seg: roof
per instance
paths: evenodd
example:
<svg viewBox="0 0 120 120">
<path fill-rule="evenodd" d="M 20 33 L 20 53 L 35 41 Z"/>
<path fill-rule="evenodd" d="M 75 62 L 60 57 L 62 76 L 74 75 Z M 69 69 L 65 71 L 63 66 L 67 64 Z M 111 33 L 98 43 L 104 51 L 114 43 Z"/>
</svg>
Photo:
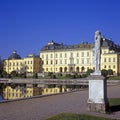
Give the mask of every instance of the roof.
<svg viewBox="0 0 120 120">
<path fill-rule="evenodd" d="M 64 45 L 62 42 L 61 44 L 57 43 L 52 40 L 52 41 L 48 43 L 49 44 L 45 46 L 40 50 L 42 51 L 57 50 L 73 49 L 93 49 L 94 48 L 94 44 L 86 42 L 83 42 L 79 44 L 75 45 Z M 103 37 L 102 38 L 101 47 L 107 47 L 111 50 L 113 50 L 117 52 L 120 52 L 120 46 L 115 44 L 112 40 L 107 39 Z"/>
<path fill-rule="evenodd" d="M 62 43 L 59 43 L 61 44 L 54 42 L 52 39 L 52 41 L 47 44 L 49 45 L 44 46 L 41 50 L 41 51 L 52 50 L 56 50 L 69 49 L 74 49 L 87 48 L 93 48 L 94 46 L 94 44 L 86 43 L 88 42 L 84 43 L 83 43 L 75 45 L 66 45 Z"/>
<path fill-rule="evenodd" d="M 120 46 L 116 44 L 110 39 L 102 38 L 103 39 L 102 42 L 102 47 L 109 47 L 110 50 L 113 50 L 117 52 L 120 52 Z"/>
<path fill-rule="evenodd" d="M 20 55 L 18 55 L 16 51 L 17 50 L 13 51 L 14 52 L 10 55 L 8 59 L 10 60 L 15 59 L 21 59 Z"/>
</svg>

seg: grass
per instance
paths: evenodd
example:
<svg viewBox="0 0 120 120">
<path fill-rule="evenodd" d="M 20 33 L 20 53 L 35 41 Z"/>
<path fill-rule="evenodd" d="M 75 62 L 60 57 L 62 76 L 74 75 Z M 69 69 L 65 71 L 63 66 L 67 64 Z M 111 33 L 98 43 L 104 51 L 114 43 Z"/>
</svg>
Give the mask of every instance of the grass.
<svg viewBox="0 0 120 120">
<path fill-rule="evenodd" d="M 109 101 L 110 106 L 116 106 L 120 105 L 120 98 L 110 98 Z"/>
<path fill-rule="evenodd" d="M 63 113 L 59 114 L 50 118 L 46 119 L 49 120 L 112 120 L 112 119 L 100 117 L 92 116 L 93 115 L 80 114 L 66 113 Z"/>
<path fill-rule="evenodd" d="M 109 101 L 110 108 L 109 109 L 110 114 L 111 113 L 120 111 L 120 98 L 110 98 Z"/>
<path fill-rule="evenodd" d="M 107 80 L 120 80 L 120 76 L 113 76 L 114 77 L 111 77 Z"/>
<path fill-rule="evenodd" d="M 84 114 L 80 114 L 66 113 L 62 113 L 60 114 L 59 114 L 55 116 L 49 118 L 46 120 L 112 120 L 114 119 L 100 117 Z M 110 109 L 111 109 L 110 113 L 120 111 L 120 98 L 110 98 L 109 101 Z"/>
</svg>

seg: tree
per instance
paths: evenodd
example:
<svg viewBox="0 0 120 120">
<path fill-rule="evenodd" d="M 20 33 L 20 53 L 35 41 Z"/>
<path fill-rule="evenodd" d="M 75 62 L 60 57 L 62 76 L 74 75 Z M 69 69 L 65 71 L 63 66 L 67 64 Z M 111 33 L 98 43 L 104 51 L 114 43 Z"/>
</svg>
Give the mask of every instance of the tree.
<svg viewBox="0 0 120 120">
<path fill-rule="evenodd" d="M 6 75 L 8 75 L 6 71 L 2 71 L 1 77 L 9 77 Z"/>
<path fill-rule="evenodd" d="M 108 75 L 113 75 L 113 70 L 112 69 L 108 69 Z"/>
<path fill-rule="evenodd" d="M 38 77 L 37 73 L 33 73 L 33 78 L 38 78 Z"/>
<path fill-rule="evenodd" d="M 89 77 L 90 73 L 93 73 L 95 71 L 91 69 L 88 69 L 86 73 Z"/>
<path fill-rule="evenodd" d="M 12 71 L 11 74 L 12 77 L 17 77 L 18 75 L 19 74 L 15 71 Z"/>
<path fill-rule="evenodd" d="M 106 77 L 108 75 L 108 71 L 106 69 L 102 69 L 102 72 L 101 70 L 102 75 Z"/>
</svg>

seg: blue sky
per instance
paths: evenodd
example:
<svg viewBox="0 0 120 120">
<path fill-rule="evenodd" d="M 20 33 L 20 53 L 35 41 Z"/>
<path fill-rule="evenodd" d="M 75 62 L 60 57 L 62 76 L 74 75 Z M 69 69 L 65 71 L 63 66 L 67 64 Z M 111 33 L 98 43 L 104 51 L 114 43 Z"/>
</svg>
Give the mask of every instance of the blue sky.
<svg viewBox="0 0 120 120">
<path fill-rule="evenodd" d="M 120 0 L 0 0 L 0 55 L 2 59 L 7 58 L 8 58 L 11 53 L 15 50 L 23 57 L 27 56 L 29 54 L 33 53 L 38 54 L 40 53 L 40 49 L 50 41 L 53 40 L 60 43 L 69 44 L 78 44 L 82 42 L 84 40 L 85 42 L 89 42 L 93 43 L 94 41 L 94 34 L 96 30 L 100 30 L 102 34 L 103 35 L 107 38 L 111 38 L 115 43 L 120 44 Z"/>
</svg>

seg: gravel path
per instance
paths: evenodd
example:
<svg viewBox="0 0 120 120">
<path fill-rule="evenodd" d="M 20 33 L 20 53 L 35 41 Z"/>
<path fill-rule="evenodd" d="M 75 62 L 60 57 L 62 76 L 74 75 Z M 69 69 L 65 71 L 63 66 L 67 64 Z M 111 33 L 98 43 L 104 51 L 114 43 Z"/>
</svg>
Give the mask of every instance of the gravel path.
<svg viewBox="0 0 120 120">
<path fill-rule="evenodd" d="M 116 112 L 112 114 L 103 114 L 91 112 L 87 112 L 86 109 L 87 100 L 88 96 L 88 90 L 84 91 L 82 91 L 65 94 L 58 95 L 45 97 L 39 98 L 30 99 L 18 101 L 11 102 L 5 103 L 1 103 L 0 106 L 0 120 L 44 120 L 49 117 L 57 114 L 65 112 L 80 113 L 92 114 L 93 115 L 102 116 L 110 118 L 116 118 L 120 120 L 120 111 Z M 113 86 L 108 88 L 108 97 L 110 98 L 119 97 L 120 99 L 120 86 Z"/>
</svg>

